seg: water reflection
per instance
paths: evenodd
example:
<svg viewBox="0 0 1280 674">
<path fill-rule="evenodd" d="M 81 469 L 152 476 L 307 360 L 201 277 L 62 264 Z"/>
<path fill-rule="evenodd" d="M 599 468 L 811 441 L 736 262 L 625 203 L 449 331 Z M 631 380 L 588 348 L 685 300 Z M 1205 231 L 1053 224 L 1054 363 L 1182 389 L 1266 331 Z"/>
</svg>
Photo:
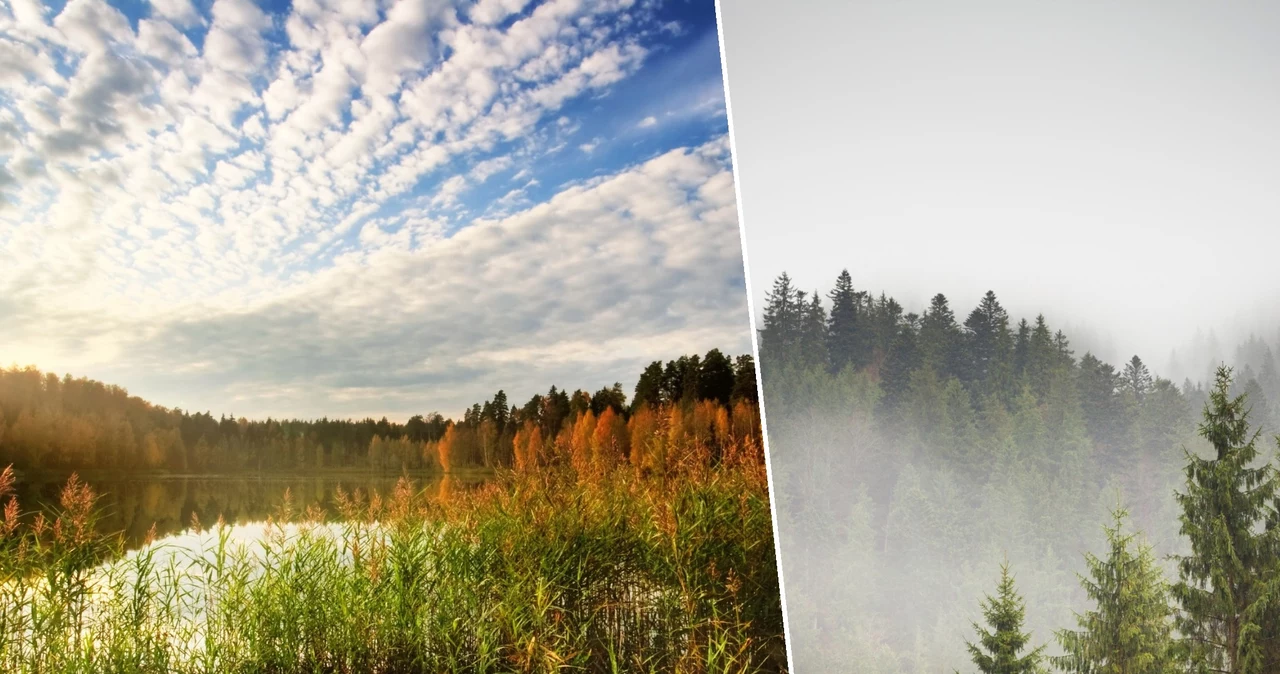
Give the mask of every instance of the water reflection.
<svg viewBox="0 0 1280 674">
<path fill-rule="evenodd" d="M 400 475 L 321 475 L 299 476 L 277 475 L 169 476 L 126 477 L 84 474 L 82 478 L 99 494 L 99 506 L 105 511 L 99 528 L 105 532 L 122 532 L 129 550 L 140 547 L 154 523 L 157 539 L 188 530 L 194 513 L 205 526 L 211 526 L 221 515 L 228 524 L 243 525 L 262 522 L 281 505 L 285 492 L 289 490 L 295 507 L 300 511 L 313 504 L 323 508 L 330 517 L 336 517 L 334 498 L 336 490 L 391 493 Z M 17 486 L 17 495 L 26 511 L 56 503 L 67 475 L 21 476 Z M 479 486 L 488 479 L 482 475 L 443 476 L 438 473 L 407 474 L 419 489 L 442 493 Z"/>
</svg>

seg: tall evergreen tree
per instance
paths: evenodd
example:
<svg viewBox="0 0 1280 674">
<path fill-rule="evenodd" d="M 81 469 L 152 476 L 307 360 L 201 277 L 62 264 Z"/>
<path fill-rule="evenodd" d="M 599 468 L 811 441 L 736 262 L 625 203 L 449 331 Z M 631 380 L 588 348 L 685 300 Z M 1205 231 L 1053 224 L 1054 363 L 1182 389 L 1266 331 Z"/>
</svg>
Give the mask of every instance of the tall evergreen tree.
<svg viewBox="0 0 1280 674">
<path fill-rule="evenodd" d="M 931 298 L 929 307 L 922 316 L 918 342 L 922 365 L 931 368 L 943 379 L 955 375 L 957 371 L 956 364 L 960 354 L 962 335 L 946 296 L 940 293 Z"/>
<path fill-rule="evenodd" d="M 750 354 L 744 354 L 737 357 L 734 366 L 734 373 L 735 377 L 733 391 L 731 396 L 732 400 L 747 400 L 753 403 L 758 403 L 758 384 L 754 357 Z"/>
<path fill-rule="evenodd" d="M 921 361 L 918 345 L 918 332 L 919 318 L 914 314 L 909 314 L 901 326 L 890 351 L 884 368 L 881 385 L 884 392 L 883 404 L 890 409 L 895 408 L 903 399 L 910 387 L 912 373 L 921 367 Z"/>
<path fill-rule="evenodd" d="M 1045 318 L 1042 314 L 1037 316 L 1029 337 L 1026 373 L 1027 381 L 1038 398 L 1042 399 L 1047 394 L 1052 371 L 1060 361 L 1052 335 Z"/>
<path fill-rule="evenodd" d="M 1030 642 L 1031 635 L 1023 630 L 1025 615 L 1025 602 L 1016 591 L 1013 578 L 1009 571 L 1009 567 L 1007 563 L 1001 565 L 1001 577 L 995 597 L 988 595 L 982 603 L 983 611 L 988 629 L 975 622 L 973 625 L 979 636 L 978 644 L 967 642 L 967 647 L 974 663 L 982 674 L 1040 674 L 1044 672 L 1044 646 L 1034 648 L 1021 655 Z"/>
<path fill-rule="evenodd" d="M 1132 395 L 1134 401 L 1140 403 L 1152 387 L 1153 380 L 1149 370 L 1138 356 L 1134 355 L 1124 368 L 1121 378 L 1122 389 Z"/>
<path fill-rule="evenodd" d="M 827 323 L 826 314 L 817 291 L 810 294 L 800 291 L 798 298 L 801 308 L 799 328 L 795 345 L 794 361 L 803 367 L 825 367 L 827 363 L 827 352 L 826 343 Z"/>
<path fill-rule="evenodd" d="M 1106 559 L 1101 559 L 1091 553 L 1084 555 L 1090 576 L 1080 576 L 1080 584 L 1094 605 L 1092 610 L 1076 615 L 1079 630 L 1060 630 L 1056 635 L 1066 655 L 1050 658 L 1054 665 L 1066 672 L 1077 674 L 1173 674 L 1176 657 L 1173 633 L 1173 609 L 1169 602 L 1168 586 L 1148 544 L 1137 540 L 1137 534 L 1124 532 L 1124 523 L 1129 513 L 1121 507 L 1112 512 L 1113 523 L 1105 529 L 1109 549 Z"/>
<path fill-rule="evenodd" d="M 774 282 L 772 289 L 767 294 L 759 338 L 761 352 L 770 364 L 784 362 L 794 349 L 799 330 L 802 311 L 800 292 L 793 285 L 788 274 L 784 270 Z"/>
<path fill-rule="evenodd" d="M 664 368 L 661 361 L 653 361 L 643 370 L 636 384 L 632 403 L 633 409 L 638 409 L 642 404 L 656 405 L 663 401 Z"/>
<path fill-rule="evenodd" d="M 1199 430 L 1215 451 L 1214 457 L 1202 458 L 1186 451 L 1186 490 L 1175 495 L 1182 509 L 1180 532 L 1189 538 L 1191 553 L 1177 557 L 1180 579 L 1172 591 L 1184 611 L 1177 626 L 1190 645 L 1191 661 L 1196 671 L 1232 674 L 1257 674 L 1280 671 L 1280 661 L 1275 661 L 1275 641 L 1280 638 L 1280 625 L 1268 620 L 1267 605 L 1277 606 L 1277 579 L 1280 530 L 1263 525 L 1274 514 L 1278 478 L 1270 462 L 1255 466 L 1257 431 L 1250 432 L 1246 396 L 1230 397 L 1231 369 L 1219 366 Z"/>
<path fill-rule="evenodd" d="M 706 354 L 701 363 L 698 381 L 698 392 L 697 396 L 699 400 L 714 400 L 724 404 L 728 403 L 732 395 L 735 382 L 735 374 L 732 361 L 718 349 L 713 349 Z"/>
<path fill-rule="evenodd" d="M 853 286 L 850 273 L 845 268 L 837 277 L 834 288 L 828 295 L 831 302 L 831 308 L 827 328 L 827 351 L 832 372 L 836 374 L 847 367 L 864 367 L 866 362 L 859 348 L 860 308 L 860 298 Z"/>
<path fill-rule="evenodd" d="M 969 315 L 964 324 L 967 342 L 964 377 L 965 381 L 980 386 L 984 393 L 1005 388 L 1002 381 L 1012 341 L 1009 329 L 1009 315 L 998 301 L 994 292 L 989 290 L 978 305 Z"/>
<path fill-rule="evenodd" d="M 1025 377 L 1030 355 L 1030 350 L 1031 328 L 1025 318 L 1019 322 L 1014 340 L 1014 373 L 1016 377 L 1021 378 Z"/>
</svg>

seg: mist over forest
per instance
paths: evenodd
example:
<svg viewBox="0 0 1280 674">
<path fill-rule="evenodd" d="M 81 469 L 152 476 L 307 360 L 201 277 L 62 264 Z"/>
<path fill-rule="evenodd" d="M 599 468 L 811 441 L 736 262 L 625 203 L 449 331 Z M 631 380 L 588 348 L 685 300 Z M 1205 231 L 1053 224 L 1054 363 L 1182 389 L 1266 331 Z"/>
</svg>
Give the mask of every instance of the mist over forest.
<svg viewBox="0 0 1280 674">
<path fill-rule="evenodd" d="M 760 330 L 760 362 L 791 648 L 797 673 L 843 671 L 876 673 L 1001 671 L 1267 672 L 1280 667 L 1280 602 L 1280 594 L 1274 464 L 1280 427 L 1280 330 L 1246 336 L 1229 345 L 1205 332 L 1187 338 L 1175 381 L 1166 354 L 1133 354 L 1109 363 L 1076 346 L 1046 315 L 1010 316 L 994 291 L 973 299 L 935 295 L 921 313 L 909 312 L 889 295 L 855 289 L 847 270 L 826 290 L 802 290 L 783 272 L 767 294 Z M 1183 503 L 1174 494 L 1189 494 L 1188 463 L 1202 482 L 1215 474 L 1219 488 L 1247 493 L 1251 511 L 1225 516 L 1240 559 L 1232 587 L 1249 608 L 1224 623 L 1184 608 L 1206 591 L 1218 538 L 1202 508 L 1214 498 L 1201 481 Z M 980 633 L 1023 610 L 1021 662 L 1001 669 L 980 666 Z M 1118 590 L 1101 581 L 1089 593 L 1081 580 L 1116 576 L 1116 567 L 1142 580 Z M 1116 646 L 1116 619 L 1135 620 L 1136 648 Z M 1140 668 L 1128 669 L 1117 660 L 1126 648 L 1146 659 Z M 1207 405 L 1218 415 L 1202 435 Z M 1111 600 L 1133 602 L 1123 611 L 1104 604 Z M 1208 646 L 1218 637 L 1235 648 Z"/>
</svg>

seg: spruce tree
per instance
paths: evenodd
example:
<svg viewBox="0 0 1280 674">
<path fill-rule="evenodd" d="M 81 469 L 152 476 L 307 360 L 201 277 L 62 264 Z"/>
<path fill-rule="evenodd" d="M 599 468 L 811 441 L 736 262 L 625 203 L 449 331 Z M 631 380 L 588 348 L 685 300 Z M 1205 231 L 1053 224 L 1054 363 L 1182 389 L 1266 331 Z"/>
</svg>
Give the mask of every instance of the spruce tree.
<svg viewBox="0 0 1280 674">
<path fill-rule="evenodd" d="M 1231 369 L 1219 366 L 1198 432 L 1214 447 L 1215 456 L 1205 459 L 1186 451 L 1186 491 L 1175 495 L 1182 510 L 1180 533 L 1188 537 L 1192 553 L 1177 557 L 1181 580 L 1173 586 L 1173 594 L 1184 611 L 1177 624 L 1188 645 L 1194 671 L 1233 674 L 1257 674 L 1280 671 L 1280 663 L 1275 660 L 1275 644 L 1280 628 L 1274 621 L 1275 611 L 1266 611 L 1277 602 L 1277 540 L 1280 530 L 1263 524 L 1274 519 L 1277 482 L 1275 468 L 1268 463 L 1255 466 L 1257 431 L 1251 433 L 1246 396 L 1230 397 Z"/>
<path fill-rule="evenodd" d="M 1130 361 L 1125 365 L 1121 378 L 1123 389 L 1133 396 L 1133 400 L 1140 403 L 1153 386 L 1153 379 L 1148 369 L 1138 356 L 1134 355 Z"/>
<path fill-rule="evenodd" d="M 1063 671 L 1078 674 L 1172 674 L 1175 663 L 1175 644 L 1172 633 L 1173 610 L 1169 602 L 1168 586 L 1148 544 L 1137 540 L 1137 534 L 1124 532 L 1124 523 L 1129 513 L 1121 507 L 1112 511 L 1113 523 L 1105 529 L 1109 550 L 1106 559 L 1101 559 L 1088 552 L 1085 557 L 1090 576 L 1080 576 L 1081 585 L 1095 606 L 1092 610 L 1076 615 L 1079 631 L 1062 630 L 1055 634 L 1066 654 L 1050 660 Z"/>
<path fill-rule="evenodd" d="M 987 393 L 998 387 L 999 382 L 1012 345 L 1012 336 L 1009 330 L 1009 315 L 998 301 L 993 291 L 987 291 L 980 303 L 968 316 L 964 324 L 967 341 L 966 366 L 963 374 L 966 381 L 972 384 L 995 385 L 991 387 L 983 386 L 980 390 Z"/>
<path fill-rule="evenodd" d="M 1025 618 L 1025 602 L 1016 591 L 1007 561 L 1001 567 L 1001 577 L 995 597 L 988 595 L 982 603 L 984 617 L 989 627 L 985 628 L 975 622 L 973 625 L 979 636 L 978 644 L 967 642 L 967 647 L 974 663 L 982 674 L 1040 674 L 1044 672 L 1044 646 L 1037 647 L 1020 656 L 1030 643 L 1031 634 L 1022 631 Z"/>
<path fill-rule="evenodd" d="M 849 366 L 858 367 L 864 366 L 858 347 L 860 322 L 859 318 L 859 297 L 852 284 L 851 276 L 846 268 L 837 278 L 834 289 L 827 295 L 832 304 L 827 327 L 827 346 L 831 372 L 837 373 Z"/>
<path fill-rule="evenodd" d="M 957 363 L 960 353 L 962 334 L 945 295 L 939 293 L 932 298 L 929 307 L 922 317 L 918 343 L 923 366 L 930 367 L 943 379 L 957 374 Z"/>
<path fill-rule="evenodd" d="M 794 362 L 806 368 L 828 366 L 826 343 L 827 321 L 825 311 L 821 304 L 820 296 L 816 290 L 811 294 L 802 291 L 797 294 L 800 307 L 800 316 L 799 329 L 795 345 L 795 351 L 792 357 Z"/>
<path fill-rule="evenodd" d="M 802 308 L 798 290 L 792 284 L 788 274 L 784 271 L 774 282 L 773 287 L 766 297 L 763 319 L 763 326 L 760 330 L 760 347 L 762 359 L 770 364 L 781 363 L 789 356 L 795 344 L 802 313 Z"/>
<path fill-rule="evenodd" d="M 1013 357 L 1014 365 L 1014 374 L 1021 379 L 1025 376 L 1029 361 L 1030 353 L 1031 327 L 1024 317 L 1019 323 L 1014 340 L 1014 353 Z"/>
</svg>

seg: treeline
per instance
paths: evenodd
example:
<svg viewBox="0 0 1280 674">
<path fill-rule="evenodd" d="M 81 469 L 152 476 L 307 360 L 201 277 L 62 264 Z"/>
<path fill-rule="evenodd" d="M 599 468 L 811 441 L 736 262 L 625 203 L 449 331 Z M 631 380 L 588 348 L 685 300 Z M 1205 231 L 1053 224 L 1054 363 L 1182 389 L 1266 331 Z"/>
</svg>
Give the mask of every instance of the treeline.
<svg viewBox="0 0 1280 674">
<path fill-rule="evenodd" d="M 1024 628 L 1043 642 L 1091 601 L 1075 574 L 1090 572 L 1082 553 L 1109 545 L 1099 524 L 1108 522 L 1119 498 L 1154 547 L 1153 560 L 1190 552 L 1176 491 L 1186 489 L 1184 448 L 1196 456 L 1213 456 L 1214 444 L 1197 433 L 1200 412 L 1210 400 L 1211 386 L 1187 379 L 1181 386 L 1152 372 L 1138 355 L 1117 367 L 1086 353 L 1077 355 L 1066 335 L 1042 316 L 1015 321 L 990 291 L 967 313 L 958 314 L 947 297 L 937 294 L 921 313 L 908 312 L 890 296 L 855 289 L 846 270 L 826 294 L 798 290 L 786 273 L 779 276 L 768 294 L 760 332 L 761 364 L 791 633 L 798 671 L 826 671 L 856 661 L 864 672 L 948 672 L 970 656 L 962 640 L 1002 560 L 1010 560 L 1029 610 Z M 1253 340 L 1240 348 L 1241 361 L 1223 396 L 1246 395 L 1255 429 L 1275 430 L 1280 387 L 1274 355 L 1265 341 Z M 1003 621 L 1018 602 L 997 593 L 989 609 Z M 1080 671 L 1172 671 L 1158 668 Z M 1154 561 L 1167 574 L 1177 569 Z"/>
<path fill-rule="evenodd" d="M 43 373 L 34 367 L 0 369 L 0 463 L 27 470 L 155 470 L 197 473 L 226 471 L 361 468 L 380 470 L 443 470 L 512 467 L 530 447 L 533 432 L 549 447 L 560 445 L 571 449 L 575 434 L 617 443 L 628 459 L 633 427 L 646 427 L 656 415 L 667 421 L 674 416 L 696 436 L 695 423 L 715 424 L 718 414 L 758 426 L 755 365 L 750 354 L 731 359 L 715 348 L 703 356 L 689 355 L 664 363 L 655 360 L 642 373 L 630 402 L 620 383 L 592 393 L 552 388 L 520 405 L 512 404 L 503 390 L 465 410 L 459 419 L 448 419 L 438 413 L 416 415 L 401 424 L 384 419 L 259 420 L 166 408 L 130 395 L 125 389 L 84 378 Z"/>
</svg>

